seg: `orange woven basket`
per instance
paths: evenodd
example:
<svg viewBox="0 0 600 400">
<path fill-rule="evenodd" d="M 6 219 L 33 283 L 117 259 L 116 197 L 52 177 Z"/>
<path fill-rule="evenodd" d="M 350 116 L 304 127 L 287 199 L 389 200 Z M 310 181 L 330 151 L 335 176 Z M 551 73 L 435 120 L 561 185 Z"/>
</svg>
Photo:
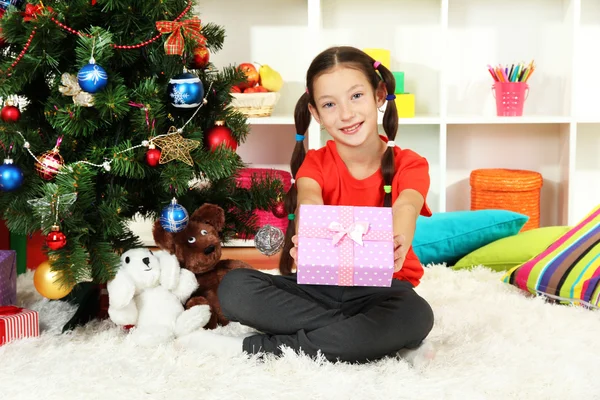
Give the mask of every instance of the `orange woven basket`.
<svg viewBox="0 0 600 400">
<path fill-rule="evenodd" d="M 543 179 L 541 174 L 533 171 L 510 169 L 479 169 L 471 172 L 470 178 L 471 192 L 471 210 L 494 209 L 502 209 L 517 212 L 529 216 L 528 222 L 523 226 L 522 231 L 528 230 L 539 227 L 540 221 L 540 196 Z"/>
</svg>

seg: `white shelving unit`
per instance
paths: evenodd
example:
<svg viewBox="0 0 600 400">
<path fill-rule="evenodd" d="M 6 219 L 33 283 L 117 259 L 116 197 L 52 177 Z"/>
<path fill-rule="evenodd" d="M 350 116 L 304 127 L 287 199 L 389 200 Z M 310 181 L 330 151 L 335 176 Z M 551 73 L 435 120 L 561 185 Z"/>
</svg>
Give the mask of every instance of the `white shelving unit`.
<svg viewBox="0 0 600 400">
<path fill-rule="evenodd" d="M 416 118 L 401 119 L 397 141 L 401 147 L 410 147 L 429 159 L 431 170 L 431 189 L 427 200 L 434 212 L 470 209 L 469 173 L 476 168 L 524 168 L 540 172 L 544 178 L 541 203 L 541 226 L 574 224 L 600 202 L 600 81 L 597 69 L 600 64 L 600 0 L 506 0 L 500 3 L 479 0 L 285 0 L 203 0 L 196 10 L 202 20 L 217 23 L 226 29 L 224 49 L 210 58 L 217 67 L 246 62 L 269 64 L 281 73 L 285 81 L 280 102 L 271 117 L 249 119 L 252 130 L 246 142 L 240 145 L 238 152 L 246 161 L 256 165 L 288 169 L 295 133 L 293 111 L 296 101 L 305 89 L 305 74 L 312 57 L 331 45 L 351 45 L 360 48 L 383 48 L 392 51 L 392 70 L 405 72 L 405 89 L 416 96 Z M 523 117 L 497 117 L 488 66 L 533 60 L 538 66 L 531 78 Z M 322 147 L 328 137 L 313 120 L 309 131 L 308 148 Z"/>
</svg>

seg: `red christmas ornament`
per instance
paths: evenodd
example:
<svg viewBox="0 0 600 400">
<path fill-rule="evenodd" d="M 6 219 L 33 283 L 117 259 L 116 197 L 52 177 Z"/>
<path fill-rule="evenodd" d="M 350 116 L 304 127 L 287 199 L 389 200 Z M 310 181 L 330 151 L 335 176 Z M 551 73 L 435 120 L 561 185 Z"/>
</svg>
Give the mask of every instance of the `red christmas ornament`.
<svg viewBox="0 0 600 400">
<path fill-rule="evenodd" d="M 38 162 L 36 164 L 36 171 L 40 177 L 41 177 L 45 180 L 52 180 L 56 175 L 64 163 L 62 156 L 59 154 L 56 148 L 53 150 L 45 153 L 37 157 Z"/>
<path fill-rule="evenodd" d="M 51 231 L 46 237 L 46 243 L 49 248 L 53 250 L 58 250 L 66 245 L 67 239 L 65 235 L 60 230 L 59 226 L 55 225 L 51 227 Z"/>
<path fill-rule="evenodd" d="M 19 121 L 21 115 L 20 111 L 11 101 L 7 101 L 5 105 L 2 109 L 0 113 L 0 117 L 4 122 L 9 123 L 15 123 Z"/>
<path fill-rule="evenodd" d="M 224 145 L 234 151 L 237 149 L 237 143 L 232 134 L 232 132 L 229 128 L 224 125 L 224 121 L 216 121 L 215 126 L 208 131 L 205 136 L 205 143 L 213 152 L 219 145 Z"/>
<path fill-rule="evenodd" d="M 208 65 L 210 58 L 210 54 L 208 48 L 204 46 L 199 46 L 194 49 L 192 58 L 190 62 L 190 68 L 195 69 L 204 69 Z"/>
<path fill-rule="evenodd" d="M 287 214 L 285 210 L 284 200 L 279 200 L 271 209 L 271 211 L 275 217 L 280 218 L 284 218 Z"/>
<path fill-rule="evenodd" d="M 160 157 L 162 152 L 158 149 L 152 144 L 150 146 L 149 144 L 149 149 L 146 154 L 146 161 L 148 165 L 152 167 L 156 167 L 159 163 Z"/>
</svg>

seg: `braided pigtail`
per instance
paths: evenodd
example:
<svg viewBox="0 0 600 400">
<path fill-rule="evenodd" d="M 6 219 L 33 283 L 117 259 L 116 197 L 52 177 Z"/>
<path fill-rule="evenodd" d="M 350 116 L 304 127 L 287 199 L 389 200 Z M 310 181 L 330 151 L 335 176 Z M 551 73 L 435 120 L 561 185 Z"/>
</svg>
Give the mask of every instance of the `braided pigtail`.
<svg viewBox="0 0 600 400">
<path fill-rule="evenodd" d="M 290 164 L 293 181 L 289 191 L 285 194 L 284 205 L 288 218 L 288 226 L 285 234 L 284 245 L 279 263 L 279 268 L 281 275 L 287 275 L 291 274 L 293 263 L 293 259 L 290 254 L 290 251 L 293 246 L 292 238 L 295 233 L 296 229 L 295 215 L 297 206 L 297 188 L 295 182 L 296 175 L 305 158 L 306 153 L 304 140 L 311 120 L 311 115 L 308 106 L 310 99 L 309 93 L 304 93 L 297 102 L 294 115 L 296 132 L 296 144 L 292 156 Z"/>
<path fill-rule="evenodd" d="M 387 94 L 386 98 L 387 102 L 387 106 L 383 118 L 383 127 L 389 141 L 388 146 L 382 158 L 382 172 L 384 180 L 384 189 L 385 193 L 384 200 L 384 207 L 392 207 L 392 198 L 391 187 L 393 178 L 395 174 L 394 145 L 394 141 L 398 127 L 398 114 L 395 101 L 395 78 L 388 68 L 376 61 L 374 66 L 381 76 L 383 81 L 386 86 Z"/>
</svg>

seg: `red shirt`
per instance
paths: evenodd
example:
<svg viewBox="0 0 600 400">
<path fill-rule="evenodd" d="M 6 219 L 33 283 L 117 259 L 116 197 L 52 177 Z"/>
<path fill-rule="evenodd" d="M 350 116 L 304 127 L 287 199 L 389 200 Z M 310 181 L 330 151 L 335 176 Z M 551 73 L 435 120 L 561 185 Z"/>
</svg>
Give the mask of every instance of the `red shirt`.
<svg viewBox="0 0 600 400">
<path fill-rule="evenodd" d="M 316 150 L 309 150 L 295 178 L 308 177 L 313 179 L 321 186 L 324 205 L 372 206 L 379 207 L 383 206 L 384 196 L 384 183 L 381 168 L 374 174 L 364 179 L 357 179 L 352 176 L 337 151 L 334 140 L 329 140 L 323 148 Z M 413 189 L 420 192 L 426 200 L 430 184 L 429 167 L 427 160 L 413 151 L 406 149 L 400 149 L 397 145 L 394 149 L 395 163 L 395 173 L 392 184 L 392 205 L 396 200 L 399 194 L 406 189 Z M 409 281 L 415 288 L 419 283 L 424 271 L 419 259 L 414 252 L 411 245 L 402 268 L 392 276 L 396 279 Z M 420 214 L 424 216 L 432 216 L 431 211 L 425 202 Z M 382 140 L 387 141 L 387 137 L 381 136 Z"/>
</svg>

